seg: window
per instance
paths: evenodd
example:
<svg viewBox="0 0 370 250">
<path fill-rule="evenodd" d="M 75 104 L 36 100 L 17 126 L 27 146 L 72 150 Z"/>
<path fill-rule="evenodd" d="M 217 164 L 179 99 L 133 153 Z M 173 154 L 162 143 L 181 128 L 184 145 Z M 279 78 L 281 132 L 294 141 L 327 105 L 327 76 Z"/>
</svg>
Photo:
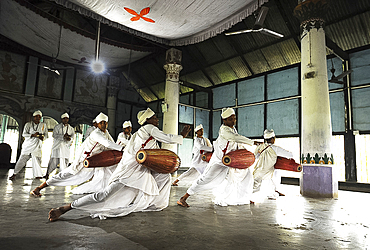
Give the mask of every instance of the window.
<svg viewBox="0 0 370 250">
<path fill-rule="evenodd" d="M 11 158 L 10 163 L 15 163 L 16 161 L 18 145 L 19 135 L 19 126 L 16 120 L 13 118 L 9 116 L 0 114 L 0 143 L 6 143 L 10 146 L 12 151 L 11 154 Z M 2 126 L 6 126 L 6 128 L 4 127 Z"/>
</svg>

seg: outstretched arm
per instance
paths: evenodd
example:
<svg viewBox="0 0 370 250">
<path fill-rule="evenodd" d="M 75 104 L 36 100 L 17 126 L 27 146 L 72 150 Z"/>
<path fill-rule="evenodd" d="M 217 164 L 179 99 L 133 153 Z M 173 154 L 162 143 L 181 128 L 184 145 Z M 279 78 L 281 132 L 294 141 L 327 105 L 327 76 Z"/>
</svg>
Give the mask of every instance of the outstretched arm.
<svg viewBox="0 0 370 250">
<path fill-rule="evenodd" d="M 180 134 L 180 135 L 167 134 L 160 130 L 156 127 L 152 125 L 146 129 L 150 129 L 149 134 L 151 134 L 155 140 L 165 143 L 169 143 L 182 144 L 183 140 L 184 137 L 188 134 L 190 130 L 190 126 L 186 125 Z"/>
</svg>

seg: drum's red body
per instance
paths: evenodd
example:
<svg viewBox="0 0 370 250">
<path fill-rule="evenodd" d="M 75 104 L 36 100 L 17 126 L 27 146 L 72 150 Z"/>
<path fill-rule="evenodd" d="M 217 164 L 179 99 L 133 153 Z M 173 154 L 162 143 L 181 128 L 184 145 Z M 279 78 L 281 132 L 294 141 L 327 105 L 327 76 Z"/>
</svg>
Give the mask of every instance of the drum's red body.
<svg viewBox="0 0 370 250">
<path fill-rule="evenodd" d="M 122 157 L 123 152 L 122 151 L 112 150 L 107 150 L 109 151 L 104 151 L 98 154 L 92 156 L 85 159 L 83 163 L 84 167 L 88 168 L 101 167 L 106 167 L 114 165 L 119 163 Z"/>
<path fill-rule="evenodd" d="M 180 158 L 173 152 L 169 150 L 163 149 L 142 149 L 137 152 L 136 157 L 136 161 L 141 164 L 150 169 L 159 173 L 172 173 L 178 170 L 179 166 L 180 166 L 181 162 Z"/>
<path fill-rule="evenodd" d="M 222 159 L 223 164 L 224 164 L 229 167 L 241 169 L 245 169 L 249 167 L 254 163 L 255 159 L 255 158 L 254 154 L 249 151 L 245 149 L 241 149 L 233 151 L 232 151 L 225 155 Z"/>
<path fill-rule="evenodd" d="M 202 153 L 201 159 L 206 162 L 209 162 L 211 158 L 213 153 L 211 152 L 207 152 L 203 154 Z"/>
<path fill-rule="evenodd" d="M 302 166 L 294 161 L 294 159 L 289 159 L 282 157 L 278 156 L 277 159 L 277 160 L 274 166 L 275 169 L 279 169 L 291 171 L 297 172 L 301 172 L 302 170 Z"/>
</svg>

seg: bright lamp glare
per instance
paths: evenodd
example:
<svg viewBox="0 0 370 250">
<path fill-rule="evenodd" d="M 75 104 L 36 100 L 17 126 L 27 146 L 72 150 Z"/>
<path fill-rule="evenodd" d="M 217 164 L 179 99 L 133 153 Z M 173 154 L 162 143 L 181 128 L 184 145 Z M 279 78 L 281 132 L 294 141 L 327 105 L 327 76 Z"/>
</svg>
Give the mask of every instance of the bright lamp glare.
<svg viewBox="0 0 370 250">
<path fill-rule="evenodd" d="M 94 73 L 103 73 L 105 69 L 105 67 L 103 63 L 99 61 L 96 61 L 92 63 L 92 66 L 91 66 Z"/>
</svg>

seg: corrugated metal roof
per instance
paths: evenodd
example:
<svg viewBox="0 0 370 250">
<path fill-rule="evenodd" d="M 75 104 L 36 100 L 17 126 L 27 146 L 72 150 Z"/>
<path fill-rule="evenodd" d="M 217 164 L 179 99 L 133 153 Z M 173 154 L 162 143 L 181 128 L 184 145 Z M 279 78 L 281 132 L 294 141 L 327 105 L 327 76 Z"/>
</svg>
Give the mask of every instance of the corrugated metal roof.
<svg viewBox="0 0 370 250">
<path fill-rule="evenodd" d="M 150 88 L 159 99 L 163 99 L 165 96 L 165 82 L 161 82 L 161 83 L 154 85 L 150 86 Z"/>
<path fill-rule="evenodd" d="M 298 63 L 301 61 L 301 54 L 300 49 L 297 45 L 293 38 L 288 40 L 282 41 L 282 42 L 277 44 L 279 50 L 287 63 L 287 65 L 290 65 Z"/>
<path fill-rule="evenodd" d="M 255 75 L 256 74 L 263 73 L 267 71 L 271 70 L 271 69 L 263 55 L 261 51 L 259 50 L 257 50 L 243 55 L 246 61 L 247 61 L 251 68 Z"/>
<path fill-rule="evenodd" d="M 223 83 L 219 77 L 218 76 L 216 72 L 215 73 L 211 67 L 209 67 L 205 69 L 205 72 L 207 75 L 212 81 L 215 85 L 217 85 Z"/>
<path fill-rule="evenodd" d="M 146 102 L 150 102 L 158 100 L 148 88 L 144 88 L 142 89 L 137 89 L 138 92 Z"/>
<path fill-rule="evenodd" d="M 198 71 L 182 76 L 181 75 L 180 73 L 180 80 L 188 82 L 205 88 L 213 86 L 212 84 L 204 74 L 200 71 Z"/>
<path fill-rule="evenodd" d="M 220 51 L 217 47 L 213 41 L 213 39 L 209 39 L 201 43 L 195 44 L 199 51 L 203 56 L 207 64 L 212 64 L 223 60 L 224 59 Z"/>
<path fill-rule="evenodd" d="M 211 66 L 212 70 L 216 73 L 218 77 L 221 81 L 222 83 L 227 82 L 233 81 L 234 80 L 239 79 L 236 74 L 236 73 L 230 65 L 226 62 L 222 62 L 215 65 Z"/>
<path fill-rule="evenodd" d="M 203 87 L 211 87 L 215 85 L 223 84 L 298 63 L 301 59 L 300 47 L 299 20 L 292 14 L 298 2 L 294 0 L 271 0 L 265 4 L 269 9 L 264 25 L 268 29 L 284 34 L 284 38 L 279 39 L 258 33 L 247 33 L 231 36 L 226 36 L 222 34 L 201 43 L 180 47 L 183 52 L 183 69 L 180 73 L 180 79 L 187 82 Z M 325 31 L 328 37 L 338 45 L 343 51 L 364 46 L 370 44 L 370 0 L 337 0 L 332 2 L 327 14 Z M 141 64 L 134 62 L 141 71 L 135 71 L 135 74 L 149 74 L 140 81 L 140 87 L 144 84 L 154 85 L 164 81 L 164 76 L 158 75 L 159 68 L 152 67 L 148 72 Z M 252 28 L 255 22 L 255 16 L 251 15 L 239 23 L 233 26 L 229 31 L 234 31 Z M 156 90 L 158 96 L 164 96 Z"/>
<path fill-rule="evenodd" d="M 355 17 L 349 18 L 334 24 L 329 25 L 324 29 L 329 37 L 340 46 L 343 50 L 347 50 L 367 45 L 370 43 L 370 39 L 369 35 L 370 31 L 370 13 L 368 12 Z"/>
<path fill-rule="evenodd" d="M 226 61 L 235 73 L 238 79 L 247 77 L 252 75 L 248 68 L 241 57 L 237 57 Z"/>
</svg>

